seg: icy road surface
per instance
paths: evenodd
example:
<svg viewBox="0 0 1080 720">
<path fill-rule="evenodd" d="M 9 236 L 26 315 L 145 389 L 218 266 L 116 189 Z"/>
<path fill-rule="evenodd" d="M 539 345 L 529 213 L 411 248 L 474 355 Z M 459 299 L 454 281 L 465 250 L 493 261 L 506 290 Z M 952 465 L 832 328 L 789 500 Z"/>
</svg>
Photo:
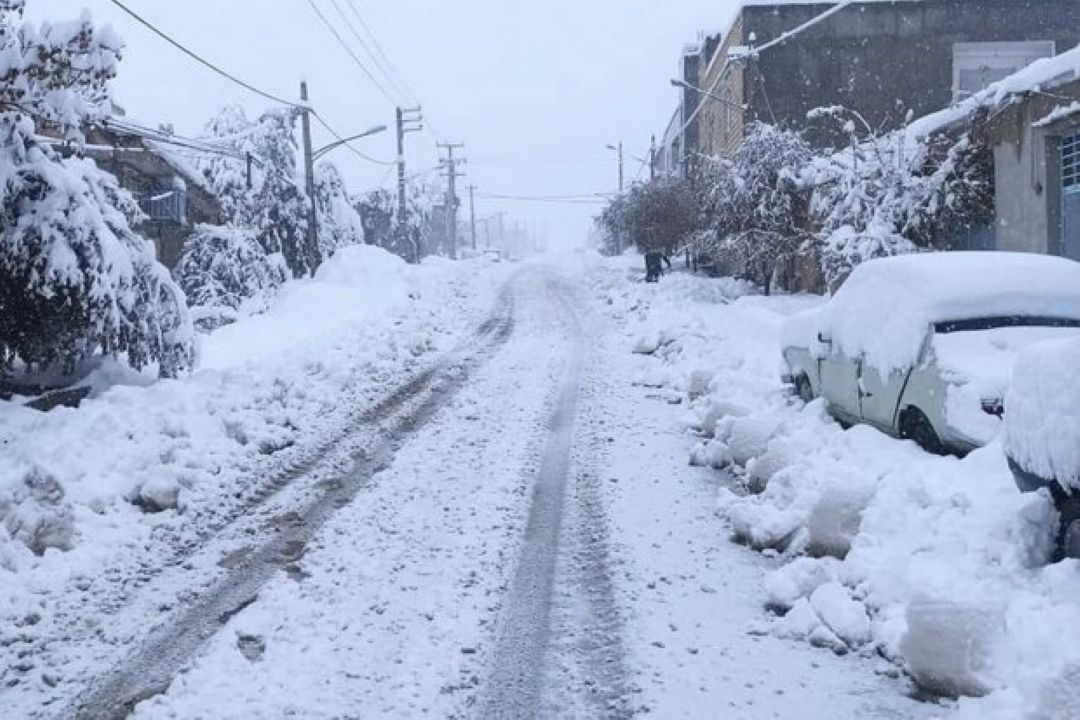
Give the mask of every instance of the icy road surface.
<svg viewBox="0 0 1080 720">
<path fill-rule="evenodd" d="M 929 718 L 933 708 L 908 699 L 903 681 L 876 674 L 872 659 L 845 657 L 755 632 L 765 601 L 760 581 L 770 562 L 731 542 L 713 510 L 722 475 L 686 465 L 691 439 L 680 432 L 675 398 L 630 383 L 636 359 L 618 322 L 593 297 L 587 275 L 534 266 L 513 275 L 488 321 L 438 364 L 363 418 L 353 438 L 343 443 L 315 483 L 297 481 L 236 536 L 244 539 L 226 559 L 227 576 L 176 609 L 173 620 L 102 672 L 77 701 L 78 717 L 193 718 L 563 718 L 567 717 L 878 718 Z"/>
</svg>

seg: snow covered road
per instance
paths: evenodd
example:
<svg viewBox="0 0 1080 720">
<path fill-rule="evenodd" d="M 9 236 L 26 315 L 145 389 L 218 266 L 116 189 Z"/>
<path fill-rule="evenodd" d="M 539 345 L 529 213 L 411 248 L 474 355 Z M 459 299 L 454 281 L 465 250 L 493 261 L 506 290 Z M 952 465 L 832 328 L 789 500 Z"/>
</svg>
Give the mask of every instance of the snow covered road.
<svg viewBox="0 0 1080 720">
<path fill-rule="evenodd" d="M 93 681 L 77 678 L 63 686 L 67 693 L 23 714 L 36 717 L 157 718 L 621 718 L 647 714 L 663 718 L 930 718 L 934 710 L 905 696 L 909 685 L 872 657 L 835 655 L 761 630 L 768 599 L 762 581 L 777 563 L 728 541 L 729 526 L 714 511 L 719 493 L 731 484 L 718 472 L 686 465 L 694 439 L 683 431 L 681 396 L 644 380 L 655 360 L 631 353 L 636 330 L 625 321 L 635 311 L 609 305 L 597 281 L 631 282 L 612 268 L 564 269 L 531 264 L 509 276 L 490 316 L 434 363 L 354 419 L 349 432 L 293 478 L 260 498 L 180 561 L 156 573 L 136 599 L 112 615 L 88 619 L 117 626 L 87 635 L 81 663 L 96 668 Z M 27 709 L 33 695 L 12 695 Z"/>
</svg>

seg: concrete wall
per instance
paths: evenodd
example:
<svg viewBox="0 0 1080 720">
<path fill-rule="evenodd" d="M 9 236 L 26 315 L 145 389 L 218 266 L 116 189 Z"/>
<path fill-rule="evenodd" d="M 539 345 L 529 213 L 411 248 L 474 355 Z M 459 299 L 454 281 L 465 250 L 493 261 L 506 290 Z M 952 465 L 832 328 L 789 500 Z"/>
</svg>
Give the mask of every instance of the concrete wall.
<svg viewBox="0 0 1080 720">
<path fill-rule="evenodd" d="M 1035 126 L 1057 107 L 1067 103 L 1063 98 L 1080 99 L 1080 80 L 1053 89 L 1053 97 L 1042 95 L 1031 96 L 998 115 L 989 130 L 994 146 L 996 205 L 996 249 L 1057 254 L 1062 254 L 1061 214 L 1060 138 L 1080 128 L 1080 117 L 1073 116 L 1048 126 Z"/>
<path fill-rule="evenodd" d="M 927 0 L 861 3 L 843 10 L 791 40 L 762 54 L 756 65 L 759 72 L 750 84 L 751 117 L 804 127 L 806 112 L 816 107 L 838 104 L 860 111 L 874 125 L 888 129 L 900 125 L 909 109 L 918 117 L 951 104 L 953 84 L 953 45 L 962 42 L 1055 40 L 1058 53 L 1076 46 L 1080 38 L 1080 0 Z M 829 4 L 752 6 L 742 10 L 743 34 L 755 33 L 758 46 L 828 10 Z"/>
</svg>

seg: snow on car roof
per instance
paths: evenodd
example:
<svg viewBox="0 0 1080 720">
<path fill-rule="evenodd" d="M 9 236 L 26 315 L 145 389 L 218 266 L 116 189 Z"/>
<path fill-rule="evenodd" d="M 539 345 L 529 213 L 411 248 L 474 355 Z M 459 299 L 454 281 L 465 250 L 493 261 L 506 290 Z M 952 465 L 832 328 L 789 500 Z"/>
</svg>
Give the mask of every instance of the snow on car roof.
<svg viewBox="0 0 1080 720">
<path fill-rule="evenodd" d="M 836 349 L 851 357 L 863 356 L 870 365 L 886 371 L 916 363 L 928 328 L 935 323 L 983 318 L 1024 316 L 1080 319 L 1080 263 L 1054 256 L 1006 252 L 945 252 L 907 255 L 872 260 L 856 268 L 846 283 L 820 313 L 820 330 L 832 339 Z"/>
</svg>

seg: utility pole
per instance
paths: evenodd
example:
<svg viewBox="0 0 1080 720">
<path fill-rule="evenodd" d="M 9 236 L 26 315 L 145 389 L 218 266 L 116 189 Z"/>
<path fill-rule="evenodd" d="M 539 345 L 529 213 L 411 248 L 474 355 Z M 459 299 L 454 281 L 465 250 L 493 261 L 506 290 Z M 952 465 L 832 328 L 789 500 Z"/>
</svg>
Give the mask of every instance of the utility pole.
<svg viewBox="0 0 1080 720">
<path fill-rule="evenodd" d="M 651 139 L 649 160 L 650 166 L 650 181 L 655 182 L 656 181 L 657 171 L 656 165 L 657 153 L 656 136 L 652 135 Z"/>
<path fill-rule="evenodd" d="M 401 243 L 412 242 L 408 229 L 408 217 L 406 177 L 405 142 L 405 135 L 411 132 L 418 132 L 423 128 L 421 107 L 403 109 L 398 106 L 396 113 L 398 188 L 398 225 L 397 230 Z M 413 246 L 413 262 L 419 263 L 421 259 L 421 247 Z"/>
<path fill-rule="evenodd" d="M 621 140 L 618 145 L 619 180 L 619 193 L 623 195 L 624 189 L 624 146 Z"/>
<path fill-rule="evenodd" d="M 307 82 L 302 80 L 300 90 L 302 111 L 302 128 L 306 189 L 309 200 L 308 218 L 306 239 L 309 268 L 313 276 L 319 264 L 317 212 L 315 189 L 313 151 L 311 135 L 310 109 Z"/>
<path fill-rule="evenodd" d="M 475 252 L 477 248 L 476 216 L 475 211 L 475 192 L 477 188 L 475 185 L 469 185 L 470 213 L 471 239 L 472 248 Z"/>
<path fill-rule="evenodd" d="M 455 150 L 464 148 L 464 144 L 458 143 L 438 143 L 437 147 L 447 151 L 447 158 L 441 159 L 439 164 L 447 171 L 443 176 L 448 178 L 446 202 L 446 213 L 447 235 L 449 246 L 449 258 L 457 260 L 457 212 L 459 201 L 456 192 L 456 182 L 458 177 L 463 177 L 464 173 L 457 172 L 457 165 L 466 163 L 465 159 L 455 158 Z"/>
</svg>

